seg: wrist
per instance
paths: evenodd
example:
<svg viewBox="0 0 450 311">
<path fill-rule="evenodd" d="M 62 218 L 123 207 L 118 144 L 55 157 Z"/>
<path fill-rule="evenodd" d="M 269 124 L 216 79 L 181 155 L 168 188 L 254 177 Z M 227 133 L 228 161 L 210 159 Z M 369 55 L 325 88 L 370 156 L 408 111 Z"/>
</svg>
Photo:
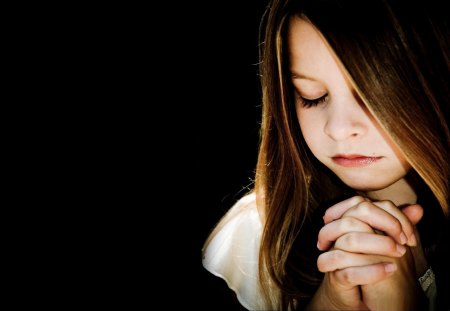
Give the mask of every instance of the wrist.
<svg viewBox="0 0 450 311">
<path fill-rule="evenodd" d="M 329 273 L 327 273 L 324 278 L 321 285 L 318 289 L 305 309 L 306 310 L 368 310 L 367 306 L 363 302 L 360 297 L 360 291 L 359 286 L 355 286 L 348 288 L 343 288 L 338 286 L 331 281 Z"/>
</svg>

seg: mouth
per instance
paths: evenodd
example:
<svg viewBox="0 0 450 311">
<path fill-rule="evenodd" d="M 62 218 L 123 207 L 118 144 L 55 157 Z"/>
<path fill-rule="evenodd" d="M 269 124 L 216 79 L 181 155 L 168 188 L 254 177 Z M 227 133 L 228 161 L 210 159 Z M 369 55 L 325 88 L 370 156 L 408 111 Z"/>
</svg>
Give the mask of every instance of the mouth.
<svg viewBox="0 0 450 311">
<path fill-rule="evenodd" d="M 333 162 L 341 166 L 346 167 L 361 167 L 368 166 L 382 159 L 382 157 L 373 157 L 355 154 L 339 154 L 332 157 L 331 158 Z"/>
</svg>

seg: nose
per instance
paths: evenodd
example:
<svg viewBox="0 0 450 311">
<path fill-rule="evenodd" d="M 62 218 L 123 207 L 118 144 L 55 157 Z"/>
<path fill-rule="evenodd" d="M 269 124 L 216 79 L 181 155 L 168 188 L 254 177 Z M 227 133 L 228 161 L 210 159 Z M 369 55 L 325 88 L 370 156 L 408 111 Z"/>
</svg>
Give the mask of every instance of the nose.
<svg viewBox="0 0 450 311">
<path fill-rule="evenodd" d="M 367 130 L 367 125 L 368 117 L 357 101 L 354 99 L 346 102 L 336 103 L 330 107 L 324 129 L 325 134 L 335 141 L 342 141 L 363 136 Z"/>
</svg>

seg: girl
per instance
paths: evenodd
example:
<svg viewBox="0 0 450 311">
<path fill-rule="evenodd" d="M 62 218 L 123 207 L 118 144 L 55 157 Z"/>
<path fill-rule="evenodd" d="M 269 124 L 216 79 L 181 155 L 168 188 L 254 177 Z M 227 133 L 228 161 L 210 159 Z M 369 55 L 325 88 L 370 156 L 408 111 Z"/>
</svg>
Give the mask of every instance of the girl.
<svg viewBox="0 0 450 311">
<path fill-rule="evenodd" d="M 367 1 L 273 0 L 269 5 L 265 19 L 265 36 L 262 44 L 260 68 L 263 97 L 261 139 L 254 189 L 236 203 L 213 230 L 203 248 L 203 264 L 206 269 L 225 280 L 245 308 L 255 310 L 446 310 L 450 307 L 447 296 L 449 291 L 448 254 L 449 234 L 449 88 L 449 29 L 443 8 L 432 0 L 420 3 L 374 0 Z"/>
</svg>

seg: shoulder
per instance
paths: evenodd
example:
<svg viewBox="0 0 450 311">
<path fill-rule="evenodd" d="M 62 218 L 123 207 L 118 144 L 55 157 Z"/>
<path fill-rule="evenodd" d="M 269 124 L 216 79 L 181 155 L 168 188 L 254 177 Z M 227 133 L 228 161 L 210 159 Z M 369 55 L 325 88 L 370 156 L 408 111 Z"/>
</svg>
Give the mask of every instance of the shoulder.
<svg viewBox="0 0 450 311">
<path fill-rule="evenodd" d="M 229 287 L 236 292 L 238 299 L 242 305 L 248 309 L 260 309 L 265 306 L 262 303 L 262 297 L 260 293 L 258 272 L 259 248 L 261 240 L 262 230 L 262 224 L 258 212 L 256 204 L 256 196 L 253 192 L 246 195 L 234 204 L 217 225 L 211 234 L 203 249 L 203 255 L 202 259 L 204 267 L 213 274 L 224 279 Z"/>
<path fill-rule="evenodd" d="M 261 231 L 262 227 L 257 208 L 256 201 L 256 194 L 252 192 L 245 195 L 234 204 L 222 218 L 215 228 L 210 237 L 213 236 L 224 227 L 227 226 L 230 230 L 231 228 L 238 229 L 240 227 L 235 225 L 241 224 L 254 225 L 248 229 L 253 229 Z"/>
<path fill-rule="evenodd" d="M 256 204 L 256 196 L 253 192 L 244 196 L 235 203 L 222 218 L 209 236 L 206 242 L 203 250 L 204 256 L 213 249 L 217 250 L 222 245 L 230 242 L 234 242 L 231 246 L 239 244 L 243 242 L 247 244 L 251 241 L 256 242 L 258 237 L 260 238 L 262 231 L 262 226 Z M 217 251 L 213 253 L 217 256 Z"/>
</svg>

